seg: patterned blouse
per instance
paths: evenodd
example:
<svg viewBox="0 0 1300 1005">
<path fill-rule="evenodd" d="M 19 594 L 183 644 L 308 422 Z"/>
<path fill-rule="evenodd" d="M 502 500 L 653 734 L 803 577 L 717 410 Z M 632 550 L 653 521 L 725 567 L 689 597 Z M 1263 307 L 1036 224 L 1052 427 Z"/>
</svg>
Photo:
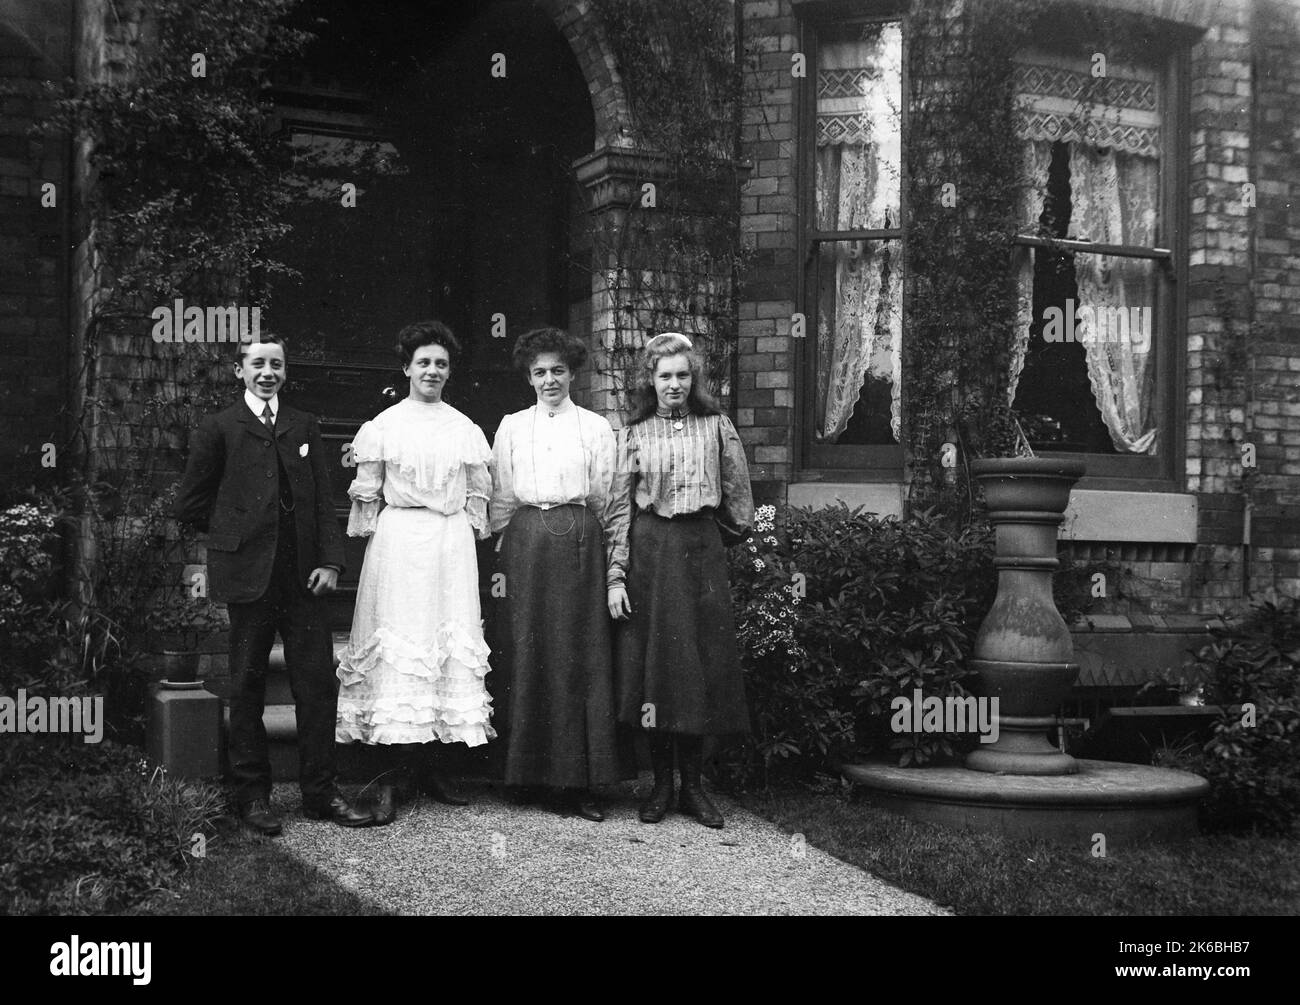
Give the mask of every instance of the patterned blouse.
<svg viewBox="0 0 1300 1005">
<path fill-rule="evenodd" d="M 655 416 L 619 431 L 619 469 L 615 477 L 615 497 L 609 585 L 623 585 L 628 561 L 628 537 L 633 510 L 651 511 L 664 518 L 709 512 L 728 530 L 743 536 L 753 522 L 754 508 L 748 469 L 741 440 L 730 419 L 724 415 L 669 414 L 661 410 Z"/>
</svg>

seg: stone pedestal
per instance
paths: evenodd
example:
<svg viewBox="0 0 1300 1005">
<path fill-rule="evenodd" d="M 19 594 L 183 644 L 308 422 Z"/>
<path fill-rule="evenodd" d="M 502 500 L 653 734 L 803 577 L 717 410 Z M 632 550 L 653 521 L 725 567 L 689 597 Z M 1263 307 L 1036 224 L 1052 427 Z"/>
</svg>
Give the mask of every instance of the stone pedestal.
<svg viewBox="0 0 1300 1005">
<path fill-rule="evenodd" d="M 162 687 L 154 695 L 150 704 L 147 732 L 147 749 L 151 760 L 165 768 L 169 775 L 179 778 L 210 778 L 220 774 L 219 745 L 221 718 L 221 702 L 215 695 L 201 688 L 177 689 Z"/>
<path fill-rule="evenodd" d="M 998 700 L 999 739 L 967 756 L 965 767 L 977 771 L 1023 775 L 1067 775 L 1079 770 L 1073 758 L 1057 750 L 1046 738 L 1058 709 L 1078 675 L 1070 633 L 1052 599 L 1052 577 L 1057 567 L 1057 535 L 1073 484 L 1085 473 L 1080 461 L 1037 458 L 1004 458 L 975 461 L 971 469 L 982 485 L 996 535 L 997 596 L 980 629 L 969 666 L 979 673 L 981 696 Z"/>
</svg>

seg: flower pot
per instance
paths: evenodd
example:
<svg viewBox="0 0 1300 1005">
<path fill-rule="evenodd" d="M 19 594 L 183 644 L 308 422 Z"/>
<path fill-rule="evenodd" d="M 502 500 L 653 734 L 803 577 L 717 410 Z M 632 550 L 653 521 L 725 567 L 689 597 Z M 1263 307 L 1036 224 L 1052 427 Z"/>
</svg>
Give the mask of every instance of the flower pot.
<svg viewBox="0 0 1300 1005">
<path fill-rule="evenodd" d="M 964 762 L 969 769 L 1014 774 L 1047 775 L 1071 774 L 1078 770 L 1075 761 L 1048 741 L 1046 732 L 1055 725 L 1055 714 L 1078 676 L 1071 635 L 1053 600 L 1051 578 L 1057 567 L 1057 535 L 1072 487 L 1085 471 L 1083 462 L 1044 458 L 1003 458 L 974 461 L 971 472 L 981 481 L 996 536 L 997 595 L 977 635 L 971 667 L 978 672 L 982 696 L 998 699 L 999 739 L 971 753 Z"/>
<path fill-rule="evenodd" d="M 197 680 L 198 667 L 201 653 L 190 651 L 162 650 L 159 654 L 159 667 L 162 673 L 162 684 L 194 684 Z"/>
</svg>

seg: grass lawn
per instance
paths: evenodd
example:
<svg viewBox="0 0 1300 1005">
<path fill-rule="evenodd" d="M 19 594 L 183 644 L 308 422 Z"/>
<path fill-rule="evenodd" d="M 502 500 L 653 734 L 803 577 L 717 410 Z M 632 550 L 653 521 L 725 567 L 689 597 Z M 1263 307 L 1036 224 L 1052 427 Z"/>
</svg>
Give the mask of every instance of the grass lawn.
<svg viewBox="0 0 1300 1005">
<path fill-rule="evenodd" d="M 792 833 L 802 833 L 808 843 L 900 887 L 951 908 L 959 915 L 1300 915 L 1300 838 L 1201 837 L 1179 844 L 1113 851 L 1104 858 L 1094 858 L 1087 848 L 961 832 L 915 822 L 869 806 L 856 797 L 839 792 L 821 793 L 800 787 L 786 787 L 743 798 L 746 806 Z"/>
<path fill-rule="evenodd" d="M 139 916 L 200 915 L 379 915 L 387 913 L 334 883 L 330 879 L 277 848 L 276 840 L 247 833 L 226 817 L 214 838 L 208 840 L 205 859 L 198 860 L 172 891 L 160 891 L 124 913 Z"/>
</svg>

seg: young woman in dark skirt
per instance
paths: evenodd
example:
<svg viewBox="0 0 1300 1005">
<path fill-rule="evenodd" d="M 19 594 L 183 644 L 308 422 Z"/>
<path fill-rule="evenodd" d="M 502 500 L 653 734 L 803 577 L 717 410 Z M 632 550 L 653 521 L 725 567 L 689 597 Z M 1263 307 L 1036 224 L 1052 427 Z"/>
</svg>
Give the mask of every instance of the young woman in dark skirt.
<svg viewBox="0 0 1300 1005">
<path fill-rule="evenodd" d="M 749 733 L 749 718 L 739 660 L 724 545 L 742 541 L 753 519 L 752 493 L 742 444 L 732 422 L 720 412 L 705 388 L 700 360 L 685 335 L 667 332 L 650 340 L 643 353 L 630 424 L 621 433 L 609 606 L 611 615 L 621 620 L 616 645 L 617 701 L 619 722 L 647 729 L 655 779 L 653 791 L 639 813 L 647 824 L 662 821 L 672 800 L 674 747 L 681 776 L 679 808 L 709 827 L 723 827 L 723 818 L 700 786 L 703 737 Z"/>
<path fill-rule="evenodd" d="M 506 593 L 497 623 L 496 722 L 507 734 L 505 782 L 512 786 L 547 788 L 559 794 L 562 808 L 594 822 L 604 818 L 593 788 L 622 778 L 614 717 L 611 625 L 607 611 L 608 560 L 606 542 L 611 517 L 616 438 L 606 418 L 575 405 L 568 395 L 573 374 L 587 359 L 583 341 L 559 329 L 545 327 L 520 336 L 513 357 L 537 394 L 536 405 L 504 417 L 494 440 L 491 529 L 502 534 L 500 554 Z"/>
</svg>

